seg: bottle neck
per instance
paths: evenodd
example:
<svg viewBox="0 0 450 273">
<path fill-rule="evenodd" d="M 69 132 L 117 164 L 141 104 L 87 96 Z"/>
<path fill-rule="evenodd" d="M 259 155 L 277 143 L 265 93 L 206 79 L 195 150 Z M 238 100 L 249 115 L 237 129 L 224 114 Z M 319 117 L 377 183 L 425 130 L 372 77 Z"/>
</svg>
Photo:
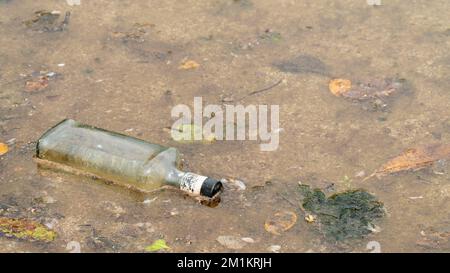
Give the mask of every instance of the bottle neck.
<svg viewBox="0 0 450 273">
<path fill-rule="evenodd" d="M 180 179 L 180 186 L 179 184 L 180 189 L 190 194 L 197 195 L 203 195 L 202 192 L 202 188 L 204 183 L 208 178 L 208 177 L 200 175 L 194 173 L 186 172 Z"/>
<path fill-rule="evenodd" d="M 177 169 L 172 169 L 168 174 L 165 179 L 167 184 L 177 187 L 183 191 L 189 194 L 194 195 L 200 195 L 210 197 L 212 197 L 218 192 L 222 189 L 222 185 L 220 181 L 204 176 L 189 172 L 183 172 Z"/>
</svg>

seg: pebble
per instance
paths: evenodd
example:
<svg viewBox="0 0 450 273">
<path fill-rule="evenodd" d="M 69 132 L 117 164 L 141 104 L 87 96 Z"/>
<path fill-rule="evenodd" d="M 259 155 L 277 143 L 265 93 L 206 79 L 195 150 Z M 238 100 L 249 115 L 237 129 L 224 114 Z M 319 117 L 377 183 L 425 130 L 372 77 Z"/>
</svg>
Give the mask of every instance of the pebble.
<svg viewBox="0 0 450 273">
<path fill-rule="evenodd" d="M 149 222 L 144 222 L 146 223 L 137 223 L 133 225 L 136 227 L 142 229 L 144 229 L 146 232 L 151 233 L 155 232 L 155 229 L 153 225 Z"/>
<path fill-rule="evenodd" d="M 43 202 L 47 204 L 52 204 L 56 202 L 56 199 L 52 198 L 54 197 L 48 196 L 43 196 L 42 199 Z"/>
<path fill-rule="evenodd" d="M 81 4 L 81 0 L 66 0 L 67 4 L 70 6 L 82 5 Z"/>
<path fill-rule="evenodd" d="M 54 227 L 58 224 L 58 220 L 56 219 L 51 219 L 50 221 L 45 223 L 44 225 L 48 228 L 50 229 L 54 229 Z"/>
<path fill-rule="evenodd" d="M 243 241 L 249 243 L 255 243 L 255 240 L 249 237 L 244 237 L 240 239 Z"/>
<path fill-rule="evenodd" d="M 281 247 L 280 245 L 272 245 L 268 247 L 267 250 L 274 253 L 278 253 L 280 251 Z"/>
<path fill-rule="evenodd" d="M 222 179 L 221 182 L 226 185 L 233 189 L 240 190 L 238 191 L 242 191 L 246 190 L 246 186 L 244 182 L 240 180 L 229 178 L 231 179 Z"/>
<path fill-rule="evenodd" d="M 157 200 L 158 197 L 155 197 L 151 199 L 145 199 L 143 202 L 143 204 L 150 204 Z"/>
<path fill-rule="evenodd" d="M 176 209 L 178 208 L 173 208 L 170 213 L 172 216 L 178 215 L 179 213 L 180 212 Z"/>
<path fill-rule="evenodd" d="M 101 205 L 103 208 L 103 209 L 112 213 L 117 217 L 119 217 L 126 212 L 125 209 L 113 202 L 107 201 L 105 201 L 101 203 Z"/>
<path fill-rule="evenodd" d="M 357 173 L 355 175 L 356 178 L 361 178 L 365 176 L 366 174 L 364 170 L 363 170 L 361 171 L 360 171 Z"/>
</svg>

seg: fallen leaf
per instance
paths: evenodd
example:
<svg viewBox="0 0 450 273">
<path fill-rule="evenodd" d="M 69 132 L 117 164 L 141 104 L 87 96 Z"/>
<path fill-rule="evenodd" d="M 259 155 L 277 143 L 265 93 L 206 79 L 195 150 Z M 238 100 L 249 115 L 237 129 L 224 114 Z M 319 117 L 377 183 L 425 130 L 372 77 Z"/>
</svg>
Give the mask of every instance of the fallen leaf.
<svg viewBox="0 0 450 273">
<path fill-rule="evenodd" d="M 146 247 L 145 246 L 145 251 L 150 252 L 154 252 L 165 249 L 171 249 L 169 248 L 171 247 L 167 246 L 166 241 L 162 239 L 159 239 L 155 241 L 150 245 Z"/>
<path fill-rule="evenodd" d="M 334 94 L 336 96 L 340 96 L 344 93 L 348 92 L 351 89 L 352 85 L 350 80 L 344 79 L 334 79 L 329 82 L 329 88 L 330 92 Z"/>
<path fill-rule="evenodd" d="M 280 211 L 282 212 L 278 212 L 271 216 L 267 219 L 264 226 L 266 231 L 276 235 L 280 235 L 282 231 L 283 232 L 288 230 L 294 226 L 297 220 L 297 216 L 294 212 L 288 211 Z"/>
<path fill-rule="evenodd" d="M 179 67 L 179 69 L 186 69 L 184 70 L 191 69 L 195 69 L 199 67 L 200 65 L 196 62 L 192 60 L 188 60 L 183 62 L 182 63 Z"/>
<path fill-rule="evenodd" d="M 363 180 L 364 181 L 374 176 L 378 178 L 390 174 L 396 173 L 398 172 L 411 170 L 414 171 L 428 167 L 432 165 L 437 161 L 442 159 L 446 159 L 450 158 L 450 144 L 430 144 L 408 149 L 398 156 L 392 159 L 383 165 L 379 169 Z"/>
<path fill-rule="evenodd" d="M 20 239 L 25 239 L 31 241 L 39 241 L 48 242 L 53 241 L 56 237 L 56 233 L 38 222 L 26 219 L 20 219 L 8 218 L 0 217 L 0 234 L 9 237 L 14 237 Z"/>
<path fill-rule="evenodd" d="M 9 150 L 9 149 L 8 145 L 4 143 L 0 143 L 0 156 L 6 154 Z"/>
<path fill-rule="evenodd" d="M 42 76 L 38 78 L 30 81 L 27 81 L 25 85 L 25 89 L 27 92 L 31 92 L 40 91 L 44 89 L 48 86 L 49 82 L 48 77 L 46 76 Z"/>
<path fill-rule="evenodd" d="M 315 216 L 311 214 L 307 214 L 305 217 L 305 221 L 309 223 L 312 223 L 316 221 L 316 217 Z"/>
</svg>

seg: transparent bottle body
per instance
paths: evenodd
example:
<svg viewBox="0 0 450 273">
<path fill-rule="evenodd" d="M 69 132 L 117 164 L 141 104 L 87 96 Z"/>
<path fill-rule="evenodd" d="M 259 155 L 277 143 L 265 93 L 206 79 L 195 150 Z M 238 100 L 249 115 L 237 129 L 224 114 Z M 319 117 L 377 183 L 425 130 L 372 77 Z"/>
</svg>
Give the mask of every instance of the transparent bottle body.
<svg viewBox="0 0 450 273">
<path fill-rule="evenodd" d="M 146 142 L 142 140 L 79 123 L 69 119 L 63 121 L 45 133 L 39 140 L 37 144 L 37 157 L 41 159 L 59 163 L 116 183 L 134 187 L 146 191 L 151 191 L 167 184 L 180 187 L 180 180 L 185 173 L 179 170 L 180 164 L 180 158 L 177 150 Z"/>
</svg>

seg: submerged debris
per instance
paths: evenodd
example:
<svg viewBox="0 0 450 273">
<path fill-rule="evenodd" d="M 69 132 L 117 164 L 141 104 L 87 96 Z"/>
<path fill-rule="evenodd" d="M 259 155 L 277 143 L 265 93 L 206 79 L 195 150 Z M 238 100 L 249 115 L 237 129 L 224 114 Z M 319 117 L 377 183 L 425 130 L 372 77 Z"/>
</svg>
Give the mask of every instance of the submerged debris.
<svg viewBox="0 0 450 273">
<path fill-rule="evenodd" d="M 25 84 L 25 90 L 28 92 L 32 92 L 39 91 L 43 90 L 48 87 L 49 83 L 49 79 L 48 76 L 40 76 L 36 78 L 28 81 Z"/>
<path fill-rule="evenodd" d="M 7 144 L 3 143 L 0 142 L 0 156 L 6 154 L 9 150 L 9 148 Z"/>
<path fill-rule="evenodd" d="M 14 237 L 19 239 L 23 239 L 33 241 L 39 241 L 48 242 L 53 241 L 56 237 L 56 233 L 43 225 L 37 222 L 31 220 L 25 219 L 20 219 L 8 218 L 0 217 L 0 235 L 3 235 L 7 237 Z"/>
<path fill-rule="evenodd" d="M 25 25 L 35 31 L 48 32 L 56 32 L 65 30 L 69 23 L 71 13 L 68 10 L 65 14 L 63 21 L 59 22 L 58 20 L 61 14 L 61 11 L 51 11 L 42 10 L 34 12 L 35 16 L 33 19 L 31 19 L 23 22 Z"/>
<path fill-rule="evenodd" d="M 187 60 L 183 62 L 182 62 L 180 66 L 179 65 L 179 69 L 187 70 L 191 69 L 195 69 L 199 67 L 200 65 L 196 62 L 192 60 Z"/>
<path fill-rule="evenodd" d="M 294 212 L 288 211 L 280 211 L 282 212 L 278 212 L 271 216 L 267 219 L 264 226 L 266 231 L 276 235 L 280 235 L 283 232 L 288 230 L 294 226 L 297 221 L 297 216 Z"/>
<path fill-rule="evenodd" d="M 274 31 L 270 29 L 266 29 L 263 34 L 262 33 L 259 37 L 259 39 L 272 42 L 278 42 L 283 39 L 282 38 L 281 33 Z"/>
<path fill-rule="evenodd" d="M 328 69 L 326 65 L 319 59 L 313 56 L 309 55 L 301 55 L 292 59 L 274 63 L 274 66 L 283 72 L 293 73 L 295 74 L 310 73 L 322 75 L 328 75 Z"/>
<path fill-rule="evenodd" d="M 373 221 L 383 216 L 385 212 L 382 203 L 376 200 L 375 196 L 363 190 L 351 190 L 335 194 L 328 197 L 319 189 L 312 189 L 307 185 L 300 185 L 300 192 L 303 197 L 302 206 L 305 211 L 315 215 L 321 231 L 328 237 L 337 240 L 341 240 L 355 238 L 361 238 L 371 233 L 376 226 Z"/>
<path fill-rule="evenodd" d="M 114 38 L 118 38 L 123 40 L 122 41 L 126 43 L 126 42 L 131 41 L 144 42 L 145 40 L 145 36 L 146 36 L 148 32 L 148 28 L 152 28 L 156 25 L 149 23 L 135 23 L 131 29 L 127 31 L 121 32 L 123 31 L 116 31 L 112 32 L 111 36 Z"/>
<path fill-rule="evenodd" d="M 443 230 L 436 230 L 433 228 L 428 228 L 428 229 L 421 231 L 421 237 L 416 243 L 418 246 L 429 249 L 433 249 L 450 250 L 450 231 L 448 228 Z"/>
<path fill-rule="evenodd" d="M 329 91 L 336 96 L 343 97 L 350 100 L 360 102 L 367 102 L 371 103 L 374 109 L 385 109 L 388 105 L 386 99 L 394 94 L 399 93 L 404 89 L 402 81 L 397 79 L 386 78 L 384 79 L 374 79 L 363 81 L 358 81 L 355 83 L 347 79 L 334 79 L 329 82 Z"/>
<path fill-rule="evenodd" d="M 379 169 L 363 180 L 364 181 L 370 178 L 375 176 L 379 178 L 386 175 L 396 173 L 398 172 L 411 170 L 414 171 L 428 167 L 432 165 L 436 162 L 443 159 L 450 159 L 450 144 L 437 144 L 425 145 L 414 148 L 410 148 L 405 151 L 400 155 L 392 159 L 385 164 Z"/>
<path fill-rule="evenodd" d="M 336 96 L 340 96 L 346 93 L 351 89 L 352 85 L 350 80 L 344 79 L 332 79 L 329 84 L 329 88 L 330 92 Z"/>
</svg>

